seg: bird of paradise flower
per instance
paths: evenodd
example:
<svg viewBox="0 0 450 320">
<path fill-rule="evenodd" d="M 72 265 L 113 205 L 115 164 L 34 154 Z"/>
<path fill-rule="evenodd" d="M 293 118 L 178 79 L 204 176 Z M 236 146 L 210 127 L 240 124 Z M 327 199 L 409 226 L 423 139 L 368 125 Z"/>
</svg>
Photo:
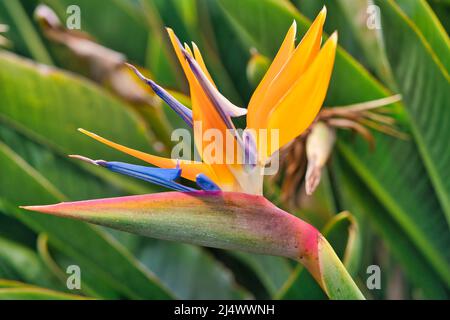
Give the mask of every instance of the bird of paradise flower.
<svg viewBox="0 0 450 320">
<path fill-rule="evenodd" d="M 76 219 L 156 238 L 186 242 L 206 246 L 288 257 L 301 262 L 309 271 L 330 298 L 362 299 L 362 295 L 327 241 L 313 226 L 278 208 L 262 196 L 262 189 L 264 168 L 276 151 L 300 135 L 315 119 L 325 98 L 332 72 L 337 44 L 337 32 L 333 33 L 322 47 L 322 32 L 327 12 L 325 7 L 318 15 L 299 44 L 295 47 L 296 23 L 292 24 L 279 50 L 265 75 L 252 96 L 247 109 L 235 106 L 219 92 L 206 67 L 200 51 L 195 44 L 182 46 L 172 29 L 167 29 L 172 44 L 189 83 L 192 109 L 187 108 L 151 79 L 147 79 L 135 68 L 130 66 L 189 126 L 194 128 L 194 140 L 197 150 L 203 150 L 207 143 L 200 134 L 196 134 L 195 123 L 204 131 L 211 129 L 218 130 L 225 136 L 231 132 L 233 139 L 233 154 L 237 150 L 246 160 L 241 163 L 217 162 L 201 151 L 202 161 L 192 161 L 159 157 L 126 147 L 83 129 L 79 131 L 107 145 L 158 167 L 148 167 L 113 161 L 93 160 L 80 156 L 75 157 L 116 172 L 142 179 L 177 191 L 144 195 L 63 203 L 52 205 L 23 207 L 29 210 Z M 246 115 L 248 132 L 240 135 L 231 118 Z M 261 130 L 276 130 L 278 134 L 276 148 L 268 148 L 272 136 L 262 137 Z M 199 189 L 177 182 L 180 176 L 196 183 Z M 224 155 L 229 156 L 230 151 L 223 146 Z"/>
</svg>

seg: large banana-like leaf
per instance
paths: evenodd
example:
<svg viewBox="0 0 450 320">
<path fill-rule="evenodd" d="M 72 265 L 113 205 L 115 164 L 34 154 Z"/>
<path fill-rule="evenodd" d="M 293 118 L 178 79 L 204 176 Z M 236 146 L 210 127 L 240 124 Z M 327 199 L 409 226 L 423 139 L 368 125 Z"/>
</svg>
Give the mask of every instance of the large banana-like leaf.
<svg viewBox="0 0 450 320">
<path fill-rule="evenodd" d="M 19 243 L 14 242 L 4 238 L 0 237 L 0 246 L 3 250 L 0 250 L 0 278 L 5 278 L 28 282 L 31 283 L 49 288 L 62 290 L 63 286 L 59 284 L 55 276 L 50 273 L 39 257 L 36 252 L 25 246 Z"/>
<path fill-rule="evenodd" d="M 147 8 L 140 2 L 131 3 L 125 0 L 114 0 L 109 2 L 108 9 L 104 11 L 103 2 L 79 0 L 75 1 L 59 0 L 44 0 L 43 2 L 55 11 L 64 23 L 67 18 L 66 9 L 71 5 L 77 5 L 82 15 L 82 30 L 91 36 L 102 45 L 124 54 L 131 62 L 147 67 L 161 84 L 171 86 L 177 85 L 181 88 L 184 88 L 180 71 L 175 56 L 170 56 L 171 48 L 168 41 L 164 41 L 164 30 L 161 19 L 155 6 Z M 60 66 L 73 68 L 73 62 L 63 55 L 58 54 L 58 50 L 54 50 Z M 94 12 L 105 11 L 106 15 L 99 19 Z M 109 21 L 114 21 L 114 27 Z"/>
<path fill-rule="evenodd" d="M 206 249 L 186 244 L 156 240 L 154 239 L 146 239 L 145 246 L 136 253 L 136 257 L 156 275 L 174 293 L 177 298 L 184 299 L 243 299 L 251 297 L 249 293 L 238 285 L 231 271 L 224 266 L 213 257 Z"/>
<path fill-rule="evenodd" d="M 424 1 L 413 1 L 404 3 L 414 20 L 410 19 L 394 2 L 390 1 L 377 1 L 382 13 L 383 30 L 385 34 L 387 54 L 398 86 L 403 96 L 415 139 L 417 143 L 426 167 L 442 206 L 447 216 L 447 220 L 450 226 L 450 155 L 448 151 L 448 140 L 440 138 L 450 136 L 450 110 L 447 106 L 450 96 L 450 77 L 449 73 L 450 61 L 450 41 L 432 12 L 427 11 Z M 392 34 L 388 30 L 398 30 Z M 416 25 L 420 25 L 421 29 Z"/>
<path fill-rule="evenodd" d="M 413 285 L 420 288 L 418 297 L 422 297 L 430 299 L 444 299 L 448 298 L 448 287 L 434 268 L 420 250 L 418 250 L 408 235 L 402 227 L 383 206 L 381 202 L 377 200 L 364 183 L 352 170 L 348 162 L 341 157 L 336 157 L 333 162 L 333 168 L 335 168 L 335 178 L 341 187 L 339 190 L 339 196 L 342 202 L 342 206 L 369 219 L 370 226 L 376 230 L 386 242 L 388 249 L 393 255 L 404 267 L 405 274 Z M 388 276 L 388 271 L 381 269 L 381 277 L 384 278 Z"/>
<path fill-rule="evenodd" d="M 344 48 L 356 59 L 374 72 L 389 88 L 393 88 L 393 81 L 383 48 L 382 38 L 378 29 L 368 27 L 367 22 L 373 23 L 377 21 L 373 19 L 373 8 L 369 7 L 370 3 L 369 0 L 302 0 L 296 2 L 297 6 L 308 18 L 313 19 L 316 13 L 325 5 L 330 13 L 329 17 L 325 26 L 325 30 L 330 34 L 335 30 L 339 30 L 339 43 Z"/>
<path fill-rule="evenodd" d="M 135 4 L 125 0 L 115 0 L 109 1 L 107 10 L 105 10 L 104 5 L 101 1 L 78 0 L 74 1 L 66 0 L 43 0 L 42 2 L 51 7 L 63 20 L 65 26 L 65 20 L 71 16 L 66 12 L 70 5 L 77 5 L 80 9 L 80 17 L 81 27 L 83 31 L 93 35 L 103 45 L 112 49 L 126 54 L 132 60 L 144 66 L 147 41 L 148 31 L 145 26 L 145 20 L 142 12 L 135 9 Z M 102 18 L 99 19 L 98 13 L 102 12 Z"/>
<path fill-rule="evenodd" d="M 282 286 L 286 282 L 293 270 L 293 269 L 288 260 L 280 257 L 276 257 L 246 253 L 237 251 L 230 251 L 230 255 L 250 269 L 252 274 L 258 277 L 259 280 L 270 298 L 274 296 L 275 294 Z"/>
<path fill-rule="evenodd" d="M 342 159 L 336 159 L 332 165 L 340 166 L 341 170 L 336 170 L 336 177 L 339 183 L 343 186 L 339 191 L 342 205 L 369 218 L 370 225 L 389 243 L 388 248 L 393 255 L 405 268 L 405 273 L 412 283 L 420 289 L 420 294 L 427 298 L 434 299 L 443 299 L 448 297 L 448 291 L 445 283 L 421 251 L 417 249 L 403 229 L 392 217 L 367 188 L 358 176 L 353 173 L 348 173 L 351 168 L 347 162 Z M 382 269 L 382 278 L 389 275 Z"/>
<path fill-rule="evenodd" d="M 438 17 L 440 21 L 444 27 L 447 32 L 448 34 L 450 30 L 450 18 L 449 20 L 450 14 L 450 2 L 447 0 L 427 0 L 427 2 L 432 9 Z"/>
<path fill-rule="evenodd" d="M 430 7 L 426 0 L 396 0 L 396 4 L 400 7 L 403 13 L 407 15 L 411 22 L 414 23 L 414 29 L 417 28 L 423 36 L 430 46 L 432 50 L 447 70 L 447 73 L 450 69 L 450 57 L 449 53 L 450 49 L 450 40 L 444 28 L 438 18 Z"/>
<path fill-rule="evenodd" d="M 38 62 L 51 65 L 53 63 L 51 57 L 40 36 L 34 27 L 30 18 L 19 0 L 13 0 L 11 1 L 4 1 L 0 3 L 0 23 L 5 23 L 11 27 L 12 35 L 13 48 L 16 52 L 20 52 L 21 54 L 25 54 L 34 59 Z"/>
<path fill-rule="evenodd" d="M 0 300 L 85 300 L 88 298 L 81 296 L 72 294 L 68 294 L 63 292 L 51 290 L 20 282 L 16 281 L 6 280 L 0 279 Z"/>
<path fill-rule="evenodd" d="M 65 154 L 78 153 L 109 158 L 118 158 L 122 156 L 108 148 L 89 143 L 86 137 L 76 133 L 76 129 L 81 126 L 110 137 L 114 136 L 123 143 L 144 150 L 149 148 L 144 125 L 135 114 L 128 110 L 125 105 L 89 82 L 80 78 L 47 66 L 34 64 L 4 51 L 0 52 L 0 93 L 1 99 L 0 118 L 7 126 L 12 126 L 39 141 Z M 104 117 L 105 121 L 99 121 Z"/>
</svg>

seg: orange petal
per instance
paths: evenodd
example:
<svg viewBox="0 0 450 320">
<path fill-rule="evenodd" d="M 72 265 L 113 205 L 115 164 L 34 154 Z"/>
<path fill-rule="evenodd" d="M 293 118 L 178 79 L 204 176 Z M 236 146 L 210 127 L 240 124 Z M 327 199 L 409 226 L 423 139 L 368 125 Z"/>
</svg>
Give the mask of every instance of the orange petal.
<svg viewBox="0 0 450 320">
<path fill-rule="evenodd" d="M 189 83 L 192 105 L 194 127 L 196 123 L 200 123 L 202 133 L 203 133 L 210 129 L 220 130 L 222 137 L 226 137 L 226 131 L 227 129 L 222 119 L 196 79 L 180 48 L 180 44 L 172 29 L 167 28 L 168 33 L 172 44 Z M 200 152 L 203 162 L 209 165 L 216 175 L 218 180 L 217 183 L 222 187 L 225 185 L 231 186 L 231 189 L 238 185 L 236 180 L 226 164 L 214 164 L 213 159 L 205 158 L 205 154 Z M 206 146 L 210 144 L 210 141 L 203 141 L 203 136 L 194 132 L 194 139 L 197 150 L 204 150 Z M 222 155 L 226 155 L 226 144 L 223 142 Z M 194 46 L 194 55 L 196 50 Z"/>
<path fill-rule="evenodd" d="M 333 68 L 337 43 L 337 33 L 335 32 L 327 41 L 307 71 L 294 83 L 292 87 L 277 105 L 269 116 L 268 130 L 279 129 L 279 146 L 280 148 L 301 134 L 312 123 L 320 109 L 326 96 L 327 91 Z"/>
<path fill-rule="evenodd" d="M 282 67 L 271 82 L 269 86 L 265 89 L 265 93 L 259 102 L 259 105 L 255 105 L 255 119 L 252 119 L 253 129 L 266 128 L 269 114 L 278 103 L 309 66 L 316 56 L 320 49 L 323 27 L 326 17 L 326 10 L 325 6 L 318 15 L 301 41 L 289 59 Z"/>
<path fill-rule="evenodd" d="M 272 63 L 258 86 L 254 92 L 250 100 L 248 107 L 247 123 L 249 128 L 254 128 L 258 127 L 257 123 L 262 114 L 259 111 L 259 106 L 261 105 L 267 89 L 273 80 L 280 71 L 286 62 L 290 58 L 295 46 L 296 27 L 296 22 L 294 21 L 285 37 L 285 38 Z"/>
<path fill-rule="evenodd" d="M 130 148 L 124 146 L 111 141 L 104 138 L 98 135 L 88 131 L 80 128 L 79 131 L 100 142 L 122 152 L 149 163 L 156 166 L 163 168 L 175 168 L 178 162 L 178 164 L 182 170 L 181 175 L 185 178 L 194 181 L 196 180 L 196 176 L 200 173 L 203 173 L 213 180 L 218 183 L 216 176 L 209 166 L 209 165 L 199 162 L 190 161 L 184 160 L 178 160 L 156 156 L 149 154 Z"/>
</svg>

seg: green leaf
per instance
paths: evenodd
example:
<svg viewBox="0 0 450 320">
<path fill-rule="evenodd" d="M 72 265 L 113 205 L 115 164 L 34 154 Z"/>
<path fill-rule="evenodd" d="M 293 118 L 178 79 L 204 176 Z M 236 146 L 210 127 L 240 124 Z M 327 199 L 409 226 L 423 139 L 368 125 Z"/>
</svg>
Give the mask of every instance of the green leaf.
<svg viewBox="0 0 450 320">
<path fill-rule="evenodd" d="M 14 288 L 27 286 L 28 284 L 18 281 L 8 279 L 4 279 L 0 278 L 0 288 Z"/>
<path fill-rule="evenodd" d="M 249 294 L 237 286 L 233 274 L 204 249 L 199 247 L 186 244 L 154 240 L 145 241 L 145 245 L 137 254 L 138 259 L 153 272 L 166 286 L 172 290 L 178 299 L 241 299 L 248 298 Z"/>
<path fill-rule="evenodd" d="M 444 28 L 438 18 L 425 0 L 396 0 L 396 3 L 414 24 L 415 26 L 429 44 L 439 60 L 445 67 L 448 73 L 450 69 L 450 40 Z"/>
<path fill-rule="evenodd" d="M 418 287 L 425 297 L 431 299 L 448 299 L 448 290 L 446 285 L 427 259 L 411 240 L 409 236 L 402 227 L 390 214 L 368 189 L 363 182 L 352 170 L 348 162 L 341 157 L 335 157 L 333 164 L 333 168 L 335 168 L 337 183 L 341 186 L 338 191 L 340 200 L 342 205 L 358 215 L 363 215 L 369 218 L 369 223 L 382 238 L 385 242 L 386 246 L 402 266 L 405 273 L 409 280 L 414 286 Z M 382 277 L 387 276 L 383 272 Z"/>
<path fill-rule="evenodd" d="M 0 289 L 0 300 L 85 300 L 88 298 L 77 295 L 69 294 L 41 288 L 23 286 L 25 287 L 7 288 Z"/>
<path fill-rule="evenodd" d="M 411 142 L 398 140 L 376 133 L 376 148 L 375 152 L 358 153 L 358 150 L 368 149 L 366 143 L 360 139 L 352 146 L 342 143 L 338 143 L 339 152 L 350 163 L 354 170 L 363 180 L 367 186 L 409 237 L 416 248 L 422 252 L 440 275 L 444 282 L 448 282 L 449 276 L 448 267 L 449 255 L 448 244 L 450 240 L 450 236 L 445 218 L 417 150 Z"/>
<path fill-rule="evenodd" d="M 37 254 L 30 249 L 22 245 L 1 237 L 0 238 L 0 246 L 2 249 L 0 252 L 0 277 L 9 277 L 7 278 L 31 283 L 49 288 L 61 289 L 62 285 L 58 283 L 57 279 L 47 270 Z"/>
<path fill-rule="evenodd" d="M 66 199 L 84 199 L 92 197 L 103 197 L 123 194 L 128 189 L 115 187 L 95 175 L 67 157 L 61 156 L 50 149 L 29 139 L 25 136 L 8 127 L 0 127 L 0 141 L 12 149 L 17 155 L 31 166 L 35 170 L 40 173 L 58 190 L 53 191 L 60 197 Z M 21 186 L 15 183 L 12 179 L 10 188 L 19 191 Z M 17 199 L 21 196 L 18 194 Z"/>
<path fill-rule="evenodd" d="M 137 9 L 137 5 L 133 2 L 122 0 L 115 0 L 109 1 L 106 9 L 102 2 L 85 0 L 44 0 L 41 1 L 56 11 L 64 25 L 70 15 L 66 11 L 70 5 L 76 5 L 80 7 L 80 12 L 81 30 L 91 35 L 103 45 L 116 51 L 124 53 L 132 61 L 144 65 L 145 59 L 146 42 L 148 33 L 145 23 L 144 17 L 141 11 Z"/>
<path fill-rule="evenodd" d="M 47 164 L 46 161 L 55 162 L 55 155 L 84 154 L 96 158 L 130 160 L 130 156 L 125 156 L 95 142 L 75 130 L 79 127 L 91 128 L 95 131 L 111 136 L 115 135 L 118 140 L 142 150 L 149 149 L 145 126 L 133 112 L 126 106 L 91 83 L 82 79 L 60 71 L 32 63 L 5 52 L 0 52 L 0 65 L 5 65 L 0 71 L 2 107 L 0 111 L 0 122 L 12 132 L 17 131 L 23 136 L 48 149 L 45 155 L 36 156 L 32 150 L 24 150 L 20 141 L 24 138 L 14 138 L 2 129 L 2 140 L 25 152 L 25 158 L 29 157 L 38 170 L 48 169 L 53 163 Z M 87 171 L 130 193 L 144 193 L 156 188 L 131 180 L 82 164 L 78 162 L 72 162 Z M 59 172 L 49 170 L 52 177 L 68 186 L 72 180 L 76 179 L 76 174 L 63 178 Z M 73 199 L 78 199 L 83 191 L 76 188 L 74 183 L 68 195 L 72 196 L 71 192 L 79 192 Z M 107 115 L 108 121 L 98 121 L 99 114 Z M 19 93 L 26 87 L 27 95 Z M 43 93 L 46 99 L 40 99 Z M 49 120 L 48 114 L 53 115 Z M 63 181 L 69 179 L 68 184 Z"/>
<path fill-rule="evenodd" d="M 46 66 L 38 65 L 8 53 L 0 51 L 0 95 L 2 99 L 2 107 L 0 111 L 0 119 L 8 125 L 20 130 L 34 139 L 64 154 L 84 154 L 91 157 L 102 157 L 106 159 L 128 159 L 122 155 L 93 141 L 86 143 L 90 139 L 75 131 L 79 127 L 83 127 L 111 138 L 116 138 L 124 144 L 135 147 L 141 150 L 149 149 L 147 137 L 145 133 L 145 126 L 134 113 L 116 99 L 89 82 L 64 72 Z M 103 116 L 104 121 L 100 121 Z"/>
<path fill-rule="evenodd" d="M 428 3 L 439 18 L 440 21 L 443 25 L 447 33 L 448 34 L 450 30 L 450 2 L 447 0 L 427 0 Z"/>
<path fill-rule="evenodd" d="M 270 296 L 274 296 L 275 294 L 287 280 L 293 270 L 287 260 L 282 258 L 263 255 L 259 255 L 234 251 L 229 253 L 230 254 L 249 267 L 258 278 L 266 289 Z"/>
<path fill-rule="evenodd" d="M 426 15 L 413 18 L 424 28 L 423 23 L 432 31 L 433 37 L 428 30 L 424 35 L 420 30 L 393 1 L 377 1 L 382 13 L 382 20 L 388 58 L 396 81 L 405 102 L 406 110 L 410 119 L 413 133 L 428 172 L 446 216 L 450 226 L 450 173 L 448 169 L 450 165 L 450 155 L 448 151 L 448 143 L 444 137 L 450 136 L 450 127 L 447 122 L 450 117 L 450 110 L 447 106 L 450 96 L 450 77 L 447 69 L 450 65 L 450 48 L 448 44 L 448 39 L 437 26 L 430 21 L 435 16 Z M 395 33 L 387 32 L 396 29 Z M 408 51 L 407 55 L 401 54 Z"/>
<path fill-rule="evenodd" d="M 27 15 L 19 0 L 13 0 L 0 3 L 0 7 L 8 13 L 9 18 L 14 24 L 15 29 L 20 37 L 20 42 L 25 45 L 29 53 L 36 61 L 50 65 L 53 65 L 52 60 L 49 54 L 35 28 L 30 19 Z"/>
<path fill-rule="evenodd" d="M 9 280 L 0 278 L 0 300 L 67 300 L 80 300 L 91 299 L 86 297 L 72 294 L 68 294 L 63 292 L 51 290 L 44 288 L 38 287 L 30 284 L 17 281 Z"/>
<path fill-rule="evenodd" d="M 161 85 L 172 87 L 176 85 L 177 88 L 187 91 L 187 84 L 185 78 L 182 74 L 182 70 L 173 51 L 170 41 L 168 40 L 163 19 L 163 12 L 157 1 L 139 0 L 139 5 L 136 9 L 141 11 L 145 17 L 145 21 L 149 32 L 147 40 L 146 59 L 146 67 L 151 71 L 155 78 Z"/>
<path fill-rule="evenodd" d="M 337 300 L 359 300 L 364 299 L 364 297 L 342 264 L 336 262 L 340 261 L 330 244 L 323 238 L 322 238 L 320 243 L 319 258 L 322 277 L 324 284 L 324 290 L 330 299 Z"/>
</svg>

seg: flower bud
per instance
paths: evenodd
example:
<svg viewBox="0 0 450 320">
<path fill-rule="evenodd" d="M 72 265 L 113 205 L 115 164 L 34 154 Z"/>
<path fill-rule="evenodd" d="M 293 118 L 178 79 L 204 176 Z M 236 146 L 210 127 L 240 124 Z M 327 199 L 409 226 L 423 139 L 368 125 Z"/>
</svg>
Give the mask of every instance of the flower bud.
<svg viewBox="0 0 450 320">
<path fill-rule="evenodd" d="M 307 195 L 311 195 L 319 184 L 321 176 L 321 171 L 328 159 L 333 149 L 336 138 L 334 129 L 322 122 L 317 122 L 312 128 L 310 133 L 307 138 L 306 143 L 307 167 L 305 182 L 305 187 Z"/>
<path fill-rule="evenodd" d="M 263 77 L 267 71 L 270 65 L 270 60 L 266 57 L 255 51 L 256 52 L 252 52 L 252 56 L 248 62 L 246 71 L 247 77 L 251 85 L 256 88 L 261 81 Z"/>
</svg>

